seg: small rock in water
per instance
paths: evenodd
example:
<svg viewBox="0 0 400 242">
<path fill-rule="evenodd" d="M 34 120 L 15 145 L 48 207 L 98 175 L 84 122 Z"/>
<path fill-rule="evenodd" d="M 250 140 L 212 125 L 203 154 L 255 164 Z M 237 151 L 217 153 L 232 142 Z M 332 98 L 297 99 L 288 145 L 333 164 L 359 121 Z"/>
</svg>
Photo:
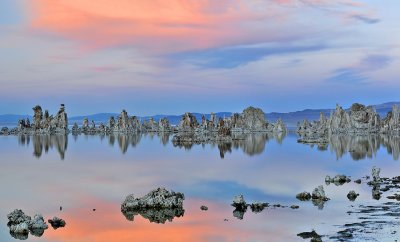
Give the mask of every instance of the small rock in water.
<svg viewBox="0 0 400 242">
<path fill-rule="evenodd" d="M 289 207 L 292 209 L 298 209 L 300 207 L 297 205 L 293 205 Z"/>
<path fill-rule="evenodd" d="M 351 191 L 347 194 L 347 198 L 351 201 L 355 201 L 356 199 L 359 195 L 360 194 L 358 194 L 354 191 L 353 190 Z"/>
<path fill-rule="evenodd" d="M 93 211 L 96 211 L 96 209 L 93 209 Z"/>
<path fill-rule="evenodd" d="M 354 181 L 355 183 L 360 184 L 361 184 L 362 180 L 361 182 L 361 179 L 358 179 Z"/>
<path fill-rule="evenodd" d="M 65 227 L 66 223 L 63 219 L 57 217 L 53 217 L 53 219 L 49 219 L 48 221 L 54 229 L 57 229 L 61 227 Z"/>
<path fill-rule="evenodd" d="M 372 173 L 373 181 L 374 182 L 376 183 L 381 182 L 380 173 L 380 168 L 378 168 L 374 166 L 372 169 Z"/>
<path fill-rule="evenodd" d="M 400 201 L 400 195 L 398 194 L 393 194 L 395 195 L 387 196 L 388 199 L 394 199 L 398 201 Z"/>
<path fill-rule="evenodd" d="M 250 204 L 250 209 L 251 207 L 252 212 L 257 213 L 261 212 L 262 211 L 267 207 L 268 207 L 269 204 L 267 203 L 257 202 L 253 202 L 255 203 Z"/>
<path fill-rule="evenodd" d="M 301 201 L 307 201 L 311 199 L 311 194 L 308 192 L 303 192 L 298 194 L 297 193 L 296 198 L 299 199 Z"/>
<path fill-rule="evenodd" d="M 312 199 L 327 201 L 330 199 L 326 197 L 324 190 L 322 185 L 321 185 L 314 189 L 314 191 L 312 193 Z"/>
<path fill-rule="evenodd" d="M 238 195 L 234 197 L 233 202 L 231 205 L 235 207 L 236 209 L 241 210 L 247 210 L 248 205 L 244 199 L 243 195 Z"/>
<path fill-rule="evenodd" d="M 385 192 L 390 190 L 390 188 L 386 186 L 386 187 L 380 189 L 380 191 L 381 191 Z"/>
<path fill-rule="evenodd" d="M 62 211 L 62 206 L 60 206 L 60 211 Z"/>
<path fill-rule="evenodd" d="M 206 211 L 208 210 L 208 207 L 203 205 L 200 207 L 201 210 Z"/>
</svg>

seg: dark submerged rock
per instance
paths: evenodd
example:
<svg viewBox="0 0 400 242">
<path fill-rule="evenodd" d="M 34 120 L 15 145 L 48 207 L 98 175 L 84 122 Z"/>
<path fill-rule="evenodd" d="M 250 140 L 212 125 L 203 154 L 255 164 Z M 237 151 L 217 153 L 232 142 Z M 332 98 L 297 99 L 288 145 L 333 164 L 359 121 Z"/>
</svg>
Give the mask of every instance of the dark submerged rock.
<svg viewBox="0 0 400 242">
<path fill-rule="evenodd" d="M 57 217 L 53 217 L 53 219 L 49 219 L 48 222 L 50 223 L 53 228 L 53 229 L 57 229 L 63 227 L 67 226 L 66 225 L 66 222 L 62 219 Z"/>
</svg>

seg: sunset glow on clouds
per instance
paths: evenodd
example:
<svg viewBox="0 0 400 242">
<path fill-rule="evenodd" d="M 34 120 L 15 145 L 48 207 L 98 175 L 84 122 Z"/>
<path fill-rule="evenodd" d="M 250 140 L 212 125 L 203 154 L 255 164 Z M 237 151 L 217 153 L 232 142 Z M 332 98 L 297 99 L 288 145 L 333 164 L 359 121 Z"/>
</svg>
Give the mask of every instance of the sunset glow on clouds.
<svg viewBox="0 0 400 242">
<path fill-rule="evenodd" d="M 383 5 L 373 1 L 341 0 L 220 0 L 99 0 L 95 2 L 87 0 L 0 0 L 0 53 L 0 81 L 3 89 L 9 90 L 0 99 L 0 113 L 18 112 L 22 113 L 29 112 L 30 106 L 40 102 L 55 109 L 62 101 L 72 113 L 79 114 L 90 112 L 116 112 L 123 108 L 135 113 L 151 114 L 160 113 L 180 113 L 188 109 L 199 112 L 222 111 L 238 111 L 248 105 L 260 106 L 267 111 L 286 111 L 312 107 L 331 107 L 337 102 L 347 105 L 356 101 L 370 103 L 398 100 L 393 89 L 400 87 L 397 77 L 400 33 L 397 22 L 400 3 L 390 0 Z M 315 100 L 324 98 L 316 104 Z M 380 94 L 371 94 L 378 90 Z"/>
</svg>

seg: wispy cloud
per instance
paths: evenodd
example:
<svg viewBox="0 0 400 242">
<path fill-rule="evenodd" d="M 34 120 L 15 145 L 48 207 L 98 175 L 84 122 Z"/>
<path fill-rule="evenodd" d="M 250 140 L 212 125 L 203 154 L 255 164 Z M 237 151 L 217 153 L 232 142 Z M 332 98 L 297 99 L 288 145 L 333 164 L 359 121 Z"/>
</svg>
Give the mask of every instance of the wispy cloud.
<svg viewBox="0 0 400 242">
<path fill-rule="evenodd" d="M 254 46 L 244 46 L 228 48 L 215 49 L 211 49 L 203 51 L 189 52 L 175 54 L 171 57 L 176 60 L 204 68 L 234 68 L 252 62 L 257 61 L 268 56 L 279 55 L 294 54 L 298 53 L 319 51 L 328 47 L 322 44 L 304 45 L 291 45 L 286 43 L 281 45 L 271 45 L 262 46 L 258 45 Z"/>
<path fill-rule="evenodd" d="M 392 56 L 378 54 L 369 55 L 364 57 L 357 63 L 351 66 L 339 68 L 333 71 L 332 76 L 328 80 L 332 82 L 339 83 L 348 83 L 355 84 L 363 82 L 368 80 L 368 73 L 379 70 L 385 68 L 390 65 L 393 60 Z"/>
<path fill-rule="evenodd" d="M 364 15 L 354 14 L 356 15 L 352 15 L 351 18 L 355 19 L 367 24 L 375 24 L 380 22 L 381 21 L 380 19 L 371 17 Z"/>
</svg>

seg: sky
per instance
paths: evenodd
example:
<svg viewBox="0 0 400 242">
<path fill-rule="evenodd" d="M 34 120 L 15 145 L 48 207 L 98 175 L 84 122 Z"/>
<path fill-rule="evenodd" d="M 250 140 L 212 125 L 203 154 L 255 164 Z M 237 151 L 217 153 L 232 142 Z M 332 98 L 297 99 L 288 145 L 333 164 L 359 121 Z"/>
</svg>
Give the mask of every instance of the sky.
<svg viewBox="0 0 400 242">
<path fill-rule="evenodd" d="M 124 108 L 131 114 L 145 115 L 162 114 L 180 114 L 188 111 L 205 113 L 223 111 L 239 112 L 250 105 L 262 108 L 266 112 L 276 111 L 281 112 L 294 111 L 309 108 L 334 108 L 337 102 L 346 108 L 355 102 L 374 104 L 400 100 L 398 75 L 400 68 L 400 1 L 396 0 L 218 0 L 0 0 L 0 114 L 31 114 L 33 105 L 39 104 L 54 113 L 63 102 L 69 115 L 81 115 L 102 112 L 118 112 Z"/>
</svg>

